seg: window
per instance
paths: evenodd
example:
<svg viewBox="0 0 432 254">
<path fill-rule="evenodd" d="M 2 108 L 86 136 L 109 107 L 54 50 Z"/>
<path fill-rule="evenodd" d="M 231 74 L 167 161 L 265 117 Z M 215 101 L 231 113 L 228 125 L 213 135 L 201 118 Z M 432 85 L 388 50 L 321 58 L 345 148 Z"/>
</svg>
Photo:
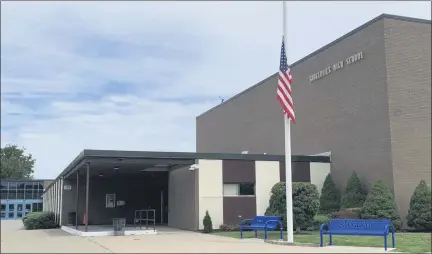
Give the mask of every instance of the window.
<svg viewBox="0 0 432 254">
<path fill-rule="evenodd" d="M 33 195 L 33 199 L 35 200 L 39 200 L 43 198 L 41 197 L 43 193 L 43 191 L 41 190 L 34 190 Z"/>
<path fill-rule="evenodd" d="M 1 199 L 7 199 L 7 193 L 8 193 L 7 189 L 2 189 L 0 193 Z"/>
<path fill-rule="evenodd" d="M 18 189 L 17 192 L 17 199 L 24 199 L 25 198 L 24 193 L 24 189 Z"/>
<path fill-rule="evenodd" d="M 31 188 L 26 188 L 25 191 L 25 199 L 32 199 L 32 195 L 33 189 Z"/>
<path fill-rule="evenodd" d="M 43 211 L 42 203 L 40 202 L 36 203 L 33 203 L 32 206 L 32 212 L 39 212 Z"/>
<path fill-rule="evenodd" d="M 40 189 L 38 190 L 43 190 L 43 184 L 42 184 L 38 182 L 39 183 L 34 183 L 34 189 L 36 190 Z"/>
<path fill-rule="evenodd" d="M 15 189 L 9 189 L 8 194 L 8 199 L 16 199 L 17 197 L 16 193 L 17 194 L 16 186 L 15 185 Z"/>
<path fill-rule="evenodd" d="M 32 190 L 33 188 L 33 183 L 32 182 L 29 182 L 25 183 L 25 189 L 28 190 Z"/>
<path fill-rule="evenodd" d="M 15 182 L 10 182 L 9 185 L 9 190 L 16 190 L 17 188 L 17 183 Z"/>
<path fill-rule="evenodd" d="M 8 187 L 8 183 L 6 182 L 1 182 L 0 191 L 1 199 L 7 199 Z"/>
<path fill-rule="evenodd" d="M 255 195 L 255 188 L 254 183 L 238 183 L 236 184 L 224 184 L 223 187 L 223 195 L 226 196 L 251 196 Z"/>
</svg>

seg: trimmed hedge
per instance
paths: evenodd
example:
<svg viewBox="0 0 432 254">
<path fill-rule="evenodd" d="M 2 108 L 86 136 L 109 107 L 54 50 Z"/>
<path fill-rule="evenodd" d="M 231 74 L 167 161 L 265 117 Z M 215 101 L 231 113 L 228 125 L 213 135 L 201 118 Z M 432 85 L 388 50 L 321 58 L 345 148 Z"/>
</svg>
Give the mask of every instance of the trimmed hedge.
<svg viewBox="0 0 432 254">
<path fill-rule="evenodd" d="M 298 233 L 301 229 L 306 229 L 312 226 L 314 217 L 317 213 L 319 208 L 319 194 L 315 184 L 297 182 L 292 184 L 292 191 L 294 223 L 293 227 L 294 227 Z M 286 225 L 286 201 L 285 182 L 279 182 L 273 186 L 269 202 L 269 206 L 266 211 L 265 215 L 281 216 L 284 225 Z"/>
<path fill-rule="evenodd" d="M 204 233 L 212 233 L 213 231 L 213 227 L 212 220 L 210 216 L 208 211 L 206 211 L 206 213 L 203 219 Z"/>
<path fill-rule="evenodd" d="M 367 195 L 367 193 L 362 184 L 359 178 L 355 172 L 353 172 L 351 176 L 348 179 L 347 184 L 345 190 L 342 195 L 340 206 L 342 210 L 349 208 L 358 207 L 362 207 Z"/>
<path fill-rule="evenodd" d="M 341 195 L 340 191 L 336 188 L 336 186 L 333 181 L 331 174 L 329 173 L 325 179 L 322 189 L 320 199 L 320 208 L 319 213 L 322 214 L 327 214 L 340 210 Z"/>
<path fill-rule="evenodd" d="M 239 226 L 235 225 L 223 224 L 221 224 L 219 228 L 219 231 L 226 232 L 230 232 L 239 230 Z"/>
<path fill-rule="evenodd" d="M 431 212 L 432 208 L 431 189 L 423 179 L 415 190 L 411 198 L 410 202 L 410 206 L 407 217 L 407 222 L 408 226 L 413 228 L 417 230 L 421 230 L 432 231 L 432 214 Z"/>
<path fill-rule="evenodd" d="M 331 218 L 334 219 L 359 219 L 361 218 L 360 214 L 361 208 L 354 208 L 350 209 L 347 209 L 339 211 L 332 213 Z"/>
<path fill-rule="evenodd" d="M 58 226 L 59 225 L 55 223 L 55 216 L 53 212 L 48 212 L 44 211 L 46 212 L 33 212 L 28 214 L 24 217 L 22 219 L 25 229 L 29 230 L 36 229 L 44 229 L 57 228 Z"/>
<path fill-rule="evenodd" d="M 397 230 L 401 228 L 402 224 L 401 220 L 397 211 L 396 204 L 394 198 L 392 194 L 383 180 L 378 180 L 374 185 L 371 192 L 367 197 L 364 203 L 361 211 L 361 215 L 363 219 L 387 219 L 391 220 L 394 227 Z"/>
</svg>

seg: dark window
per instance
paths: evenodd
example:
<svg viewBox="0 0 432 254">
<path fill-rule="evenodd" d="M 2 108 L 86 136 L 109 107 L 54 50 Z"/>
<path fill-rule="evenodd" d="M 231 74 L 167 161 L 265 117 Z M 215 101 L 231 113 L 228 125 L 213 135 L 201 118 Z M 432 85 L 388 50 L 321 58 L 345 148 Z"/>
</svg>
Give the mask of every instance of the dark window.
<svg viewBox="0 0 432 254">
<path fill-rule="evenodd" d="M 25 183 L 23 182 L 19 182 L 21 183 L 17 183 L 17 189 L 24 189 Z"/>
<path fill-rule="evenodd" d="M 42 197 L 41 197 L 43 193 L 43 191 L 38 190 L 34 190 L 33 195 L 33 199 L 42 199 Z"/>
<path fill-rule="evenodd" d="M 25 199 L 32 199 L 33 197 L 32 198 L 33 189 L 26 189 L 25 192 Z"/>
<path fill-rule="evenodd" d="M 37 203 L 36 206 L 38 212 L 44 211 L 43 210 L 43 204 L 41 203 Z"/>
<path fill-rule="evenodd" d="M 9 185 L 9 189 L 11 190 L 15 189 L 16 191 L 17 187 L 17 183 L 15 182 L 10 182 Z"/>
<path fill-rule="evenodd" d="M 14 189 L 9 189 L 8 194 L 8 199 L 16 199 L 17 195 L 16 197 L 17 192 L 16 188 Z"/>
<path fill-rule="evenodd" d="M 25 203 L 25 210 L 26 214 L 32 212 L 32 204 L 27 203 L 26 205 Z"/>
<path fill-rule="evenodd" d="M 25 198 L 24 195 L 24 189 L 18 189 L 17 192 L 17 199 L 24 199 Z"/>
<path fill-rule="evenodd" d="M 37 207 L 38 203 L 32 203 L 32 212 L 38 212 L 38 211 Z"/>
<path fill-rule="evenodd" d="M 8 189 L 8 183 L 6 182 L 1 182 L 0 189 L 4 190 L 2 189 Z"/>
<path fill-rule="evenodd" d="M 20 182 L 18 183 L 17 184 L 17 199 L 24 199 L 24 190 L 25 184 L 24 182 Z"/>
<path fill-rule="evenodd" d="M 239 186 L 239 194 L 240 196 L 245 195 L 255 195 L 255 188 L 254 183 L 240 183 Z"/>
<path fill-rule="evenodd" d="M 7 189 L 2 189 L 0 193 L 1 197 L 1 199 L 7 199 L 7 191 L 8 193 Z"/>
<path fill-rule="evenodd" d="M 36 202 L 38 203 L 33 203 L 32 206 L 32 212 L 41 212 L 43 210 L 42 207 L 43 206 L 41 202 Z"/>
<path fill-rule="evenodd" d="M 37 183 L 38 188 L 39 190 L 43 190 L 43 184 L 41 183 Z"/>
<path fill-rule="evenodd" d="M 25 188 L 26 190 L 30 190 L 33 189 L 33 183 L 32 182 L 29 182 L 25 183 Z"/>
</svg>

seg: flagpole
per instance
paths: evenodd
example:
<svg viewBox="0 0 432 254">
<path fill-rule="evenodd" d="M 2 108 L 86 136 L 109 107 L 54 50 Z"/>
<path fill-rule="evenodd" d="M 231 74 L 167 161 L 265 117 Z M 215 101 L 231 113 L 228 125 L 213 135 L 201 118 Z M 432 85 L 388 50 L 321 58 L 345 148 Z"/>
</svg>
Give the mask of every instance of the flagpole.
<svg viewBox="0 0 432 254">
<path fill-rule="evenodd" d="M 285 136 L 285 164 L 286 186 L 286 214 L 287 212 L 286 220 L 287 226 L 286 224 L 287 230 L 287 243 L 294 243 L 293 236 L 293 215 L 292 192 L 292 180 L 291 157 L 291 145 L 290 124 L 290 120 L 286 114 L 284 114 Z M 283 36 L 285 45 L 289 45 L 286 43 L 287 39 L 287 23 L 286 3 L 287 2 L 283 1 Z M 288 50 L 286 47 L 286 54 L 288 59 Z"/>
</svg>

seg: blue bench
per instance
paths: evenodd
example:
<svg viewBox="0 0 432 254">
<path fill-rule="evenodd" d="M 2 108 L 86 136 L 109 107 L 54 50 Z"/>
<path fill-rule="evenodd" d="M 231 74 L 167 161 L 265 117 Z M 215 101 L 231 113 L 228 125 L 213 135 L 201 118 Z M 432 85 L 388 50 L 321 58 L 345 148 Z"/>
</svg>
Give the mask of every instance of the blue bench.
<svg viewBox="0 0 432 254">
<path fill-rule="evenodd" d="M 277 229 L 278 225 L 280 226 L 280 238 L 282 241 L 283 228 L 280 216 L 256 216 L 252 219 L 247 219 L 243 220 L 240 224 L 240 238 L 243 238 L 243 230 L 252 230 L 255 232 L 255 236 L 257 239 L 257 231 L 262 230 L 264 231 L 264 238 L 266 241 L 267 237 L 267 231 L 269 231 Z"/>
<path fill-rule="evenodd" d="M 344 235 L 367 236 L 382 236 L 384 239 L 384 247 L 387 252 L 387 237 L 391 231 L 392 237 L 392 248 L 395 248 L 395 231 L 390 220 L 381 220 L 375 219 L 371 220 L 351 219 L 331 219 L 328 223 L 322 224 L 320 228 L 320 246 L 323 247 L 323 235 L 329 235 L 329 245 L 332 245 L 332 235 Z"/>
</svg>

